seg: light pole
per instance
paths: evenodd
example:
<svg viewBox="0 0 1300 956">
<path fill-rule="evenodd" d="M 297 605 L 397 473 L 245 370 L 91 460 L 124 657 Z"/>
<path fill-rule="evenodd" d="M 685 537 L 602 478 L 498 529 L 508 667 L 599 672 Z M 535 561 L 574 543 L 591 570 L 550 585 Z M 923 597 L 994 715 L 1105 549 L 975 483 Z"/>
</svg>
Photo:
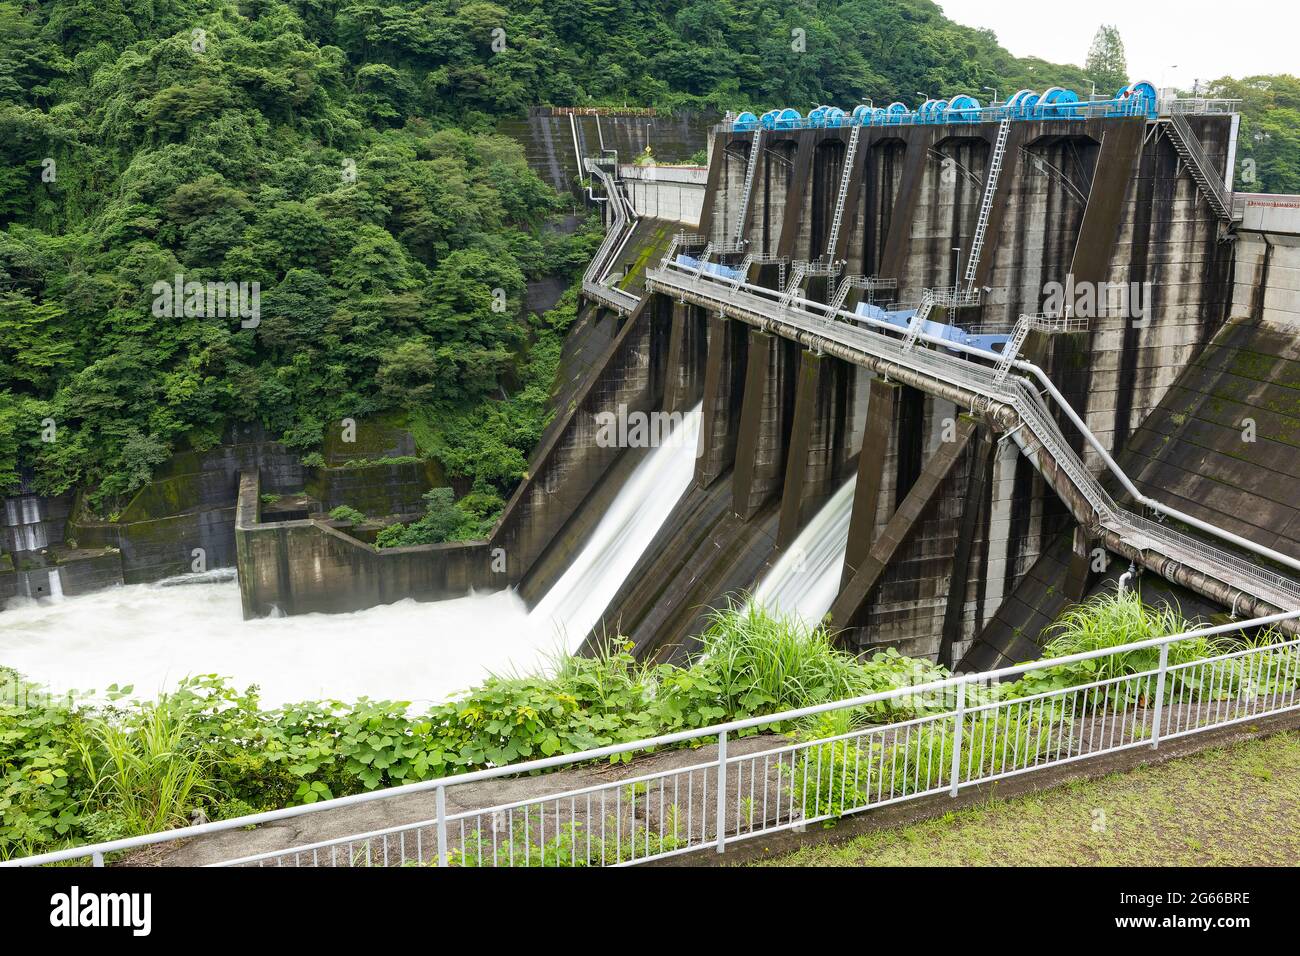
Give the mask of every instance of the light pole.
<svg viewBox="0 0 1300 956">
<path fill-rule="evenodd" d="M 982 86 L 980 89 L 990 91 L 993 95 L 989 106 L 996 106 L 998 99 L 998 93 L 997 89 L 989 86 Z"/>
</svg>

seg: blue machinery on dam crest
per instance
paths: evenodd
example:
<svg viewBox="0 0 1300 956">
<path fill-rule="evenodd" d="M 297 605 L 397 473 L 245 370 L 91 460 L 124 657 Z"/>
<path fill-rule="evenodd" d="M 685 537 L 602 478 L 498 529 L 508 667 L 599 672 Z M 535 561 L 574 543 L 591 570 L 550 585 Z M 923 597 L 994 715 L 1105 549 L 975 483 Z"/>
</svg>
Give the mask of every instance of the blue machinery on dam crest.
<svg viewBox="0 0 1300 956">
<path fill-rule="evenodd" d="M 949 99 L 929 98 L 914 110 L 897 101 L 884 108 L 858 104 L 850 113 L 837 107 L 823 105 L 814 109 L 805 117 L 794 108 L 772 109 L 758 116 L 751 112 L 742 112 L 731 121 L 731 131 L 814 129 L 853 126 L 876 126 L 989 122 L 1009 118 L 1015 120 L 1051 119 L 1082 119 L 1092 117 L 1145 116 L 1154 120 L 1158 114 L 1158 96 L 1154 85 L 1147 81 L 1138 81 L 1121 88 L 1113 97 L 1081 99 L 1076 92 L 1060 87 L 1052 87 L 1040 93 L 1026 88 L 1016 92 L 1004 102 L 983 106 L 973 95 L 959 94 Z"/>
</svg>

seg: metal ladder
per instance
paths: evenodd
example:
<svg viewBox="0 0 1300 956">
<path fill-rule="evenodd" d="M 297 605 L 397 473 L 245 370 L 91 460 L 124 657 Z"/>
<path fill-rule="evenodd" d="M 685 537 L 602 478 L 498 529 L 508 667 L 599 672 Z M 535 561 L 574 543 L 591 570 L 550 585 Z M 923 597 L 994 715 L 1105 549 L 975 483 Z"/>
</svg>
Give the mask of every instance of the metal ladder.
<svg viewBox="0 0 1300 956">
<path fill-rule="evenodd" d="M 908 327 L 906 336 L 903 342 L 903 349 L 908 352 L 914 347 L 922 328 L 935 304 L 933 293 L 928 289 L 923 292 L 921 302 Z"/>
<path fill-rule="evenodd" d="M 761 142 L 762 128 L 754 130 L 746 172 L 745 179 L 734 232 L 734 242 L 739 245 L 745 242 L 744 231 L 748 208 L 756 175 L 758 160 L 761 150 Z"/>
<path fill-rule="evenodd" d="M 994 386 L 1001 385 L 1006 379 L 1031 329 L 1031 322 L 1029 316 L 1021 315 L 1016 324 L 1010 340 L 1005 344 L 995 370 L 993 381 Z"/>
<path fill-rule="evenodd" d="M 746 253 L 736 268 L 736 275 L 732 282 L 733 288 L 738 288 L 741 283 L 746 281 L 749 270 L 754 260 L 754 256 L 750 253 Z"/>
<path fill-rule="evenodd" d="M 846 276 L 841 281 L 833 296 L 831 301 L 828 305 L 832 315 L 839 312 L 843 307 L 851 290 L 854 286 L 855 276 Z"/>
<path fill-rule="evenodd" d="M 836 289 L 828 306 L 833 314 L 839 312 L 843 307 L 851 290 L 856 287 L 867 291 L 866 301 L 871 302 L 874 298 L 874 292 L 879 289 L 896 288 L 896 279 L 883 279 L 877 276 L 868 276 L 849 274 L 844 277 Z"/>
<path fill-rule="evenodd" d="M 801 291 L 801 287 L 808 270 L 808 262 L 800 260 L 795 262 L 789 283 L 782 295 L 779 304 L 782 309 L 788 308 L 796 294 Z"/>
<path fill-rule="evenodd" d="M 828 260 L 834 257 L 843 220 L 845 205 L 860 133 L 862 125 L 854 125 L 852 129 L 844 158 L 844 162 L 836 204 L 825 250 L 825 256 Z"/>
<path fill-rule="evenodd" d="M 968 288 L 973 286 L 992 209 L 996 188 L 1003 162 L 1012 121 L 1005 116 L 1000 123 L 990 162 L 984 194 L 982 199 L 964 278 Z"/>
</svg>

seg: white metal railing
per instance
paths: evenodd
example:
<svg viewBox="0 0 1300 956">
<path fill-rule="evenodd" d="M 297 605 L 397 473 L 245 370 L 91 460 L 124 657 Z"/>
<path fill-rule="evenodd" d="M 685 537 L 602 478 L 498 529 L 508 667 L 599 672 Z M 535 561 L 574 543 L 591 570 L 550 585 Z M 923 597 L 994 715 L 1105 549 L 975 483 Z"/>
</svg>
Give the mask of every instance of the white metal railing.
<svg viewBox="0 0 1300 956">
<path fill-rule="evenodd" d="M 1192 97 L 1188 98 L 1169 97 L 1160 99 L 1158 111 L 1161 115 L 1194 114 L 1231 114 L 1239 111 L 1242 99 Z"/>
<path fill-rule="evenodd" d="M 721 289 L 706 276 L 671 265 L 648 276 L 646 288 L 696 296 L 697 303 L 733 314 L 750 313 L 760 322 L 773 323 L 834 340 L 847 348 L 903 365 L 933 380 L 958 385 L 986 400 L 1002 402 L 1014 408 L 1029 430 L 1013 430 L 1017 442 L 1035 462 L 1034 448 L 1042 445 L 1088 502 L 1103 526 L 1144 550 L 1150 549 L 1280 608 L 1300 607 L 1300 583 L 1217 546 L 1197 540 L 1118 506 L 1062 435 L 1054 417 L 1046 413 L 1040 395 L 1019 376 L 1000 380 L 995 369 L 957 354 L 999 363 L 1000 354 L 925 334 L 914 319 L 898 341 L 899 328 L 891 323 L 842 311 L 795 296 L 779 303 L 771 300 L 780 293 L 744 282 Z M 1226 543 L 1293 570 L 1300 570 L 1300 560 L 1262 546 L 1143 495 L 1040 368 L 1019 359 L 1012 366 L 1033 376 L 1138 504 L 1213 536 Z M 909 347 L 918 340 L 937 345 L 949 353 Z"/>
<path fill-rule="evenodd" d="M 928 289 L 935 305 L 951 309 L 976 307 L 980 304 L 982 297 L 982 290 L 955 286 L 939 286 Z"/>
<path fill-rule="evenodd" d="M 631 293 L 604 284 L 603 280 L 617 254 L 629 237 L 637 217 L 629 202 L 619 187 L 615 176 L 603 168 L 606 163 L 589 157 L 585 163 L 587 170 L 601 180 L 606 190 L 611 218 L 605 237 L 584 274 L 583 292 L 621 313 L 628 313 L 639 304 L 639 298 Z M 618 165 L 615 158 L 614 169 Z"/>
<path fill-rule="evenodd" d="M 429 816 L 410 822 L 223 860 L 219 866 L 622 866 L 699 851 L 723 852 L 735 843 L 945 792 L 954 797 L 967 788 L 1161 742 L 1300 709 L 1300 641 L 1235 641 L 1199 658 L 1182 650 L 1193 642 L 1300 617 L 1295 611 L 1118 646 L 943 679 L 803 708 L 233 819 L 47 853 L 0 865 L 31 866 L 82 859 L 102 867 L 108 854 L 338 810 L 349 806 L 421 793 L 433 796 Z M 647 768 L 631 763 L 624 777 L 588 774 L 580 781 L 534 776 L 534 796 L 449 810 L 448 797 L 457 787 L 681 747 L 676 765 Z M 1098 662 L 1087 669 L 1061 670 L 1088 661 Z"/>
</svg>

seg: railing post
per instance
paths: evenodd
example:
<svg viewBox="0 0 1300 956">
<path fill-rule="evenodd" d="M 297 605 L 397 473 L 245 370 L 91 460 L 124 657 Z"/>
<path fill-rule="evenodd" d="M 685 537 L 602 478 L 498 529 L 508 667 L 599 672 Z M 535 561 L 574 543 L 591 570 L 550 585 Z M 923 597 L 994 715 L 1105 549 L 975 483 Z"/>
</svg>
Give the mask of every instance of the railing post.
<svg viewBox="0 0 1300 956">
<path fill-rule="evenodd" d="M 727 773 L 727 734 L 724 730 L 718 737 L 718 757 L 717 780 L 716 813 L 717 837 L 717 853 L 721 854 L 725 852 L 725 828 Z"/>
<path fill-rule="evenodd" d="M 92 854 L 92 867 L 103 867 L 105 866 L 103 854 L 97 851 Z"/>
<path fill-rule="evenodd" d="M 436 791 L 437 841 L 438 867 L 447 867 L 447 848 L 446 807 L 445 786 L 438 786 Z"/>
<path fill-rule="evenodd" d="M 955 715 L 955 724 L 953 744 L 953 751 L 950 774 L 950 795 L 956 798 L 960 785 L 960 760 L 962 748 L 966 695 L 966 684 L 964 681 L 957 686 L 957 701 Z"/>
<path fill-rule="evenodd" d="M 1164 691 L 1166 683 L 1169 643 L 1162 644 L 1160 650 L 1158 672 L 1155 696 L 1155 706 L 1151 734 L 1151 749 L 1157 749 L 1160 738 Z"/>
</svg>

